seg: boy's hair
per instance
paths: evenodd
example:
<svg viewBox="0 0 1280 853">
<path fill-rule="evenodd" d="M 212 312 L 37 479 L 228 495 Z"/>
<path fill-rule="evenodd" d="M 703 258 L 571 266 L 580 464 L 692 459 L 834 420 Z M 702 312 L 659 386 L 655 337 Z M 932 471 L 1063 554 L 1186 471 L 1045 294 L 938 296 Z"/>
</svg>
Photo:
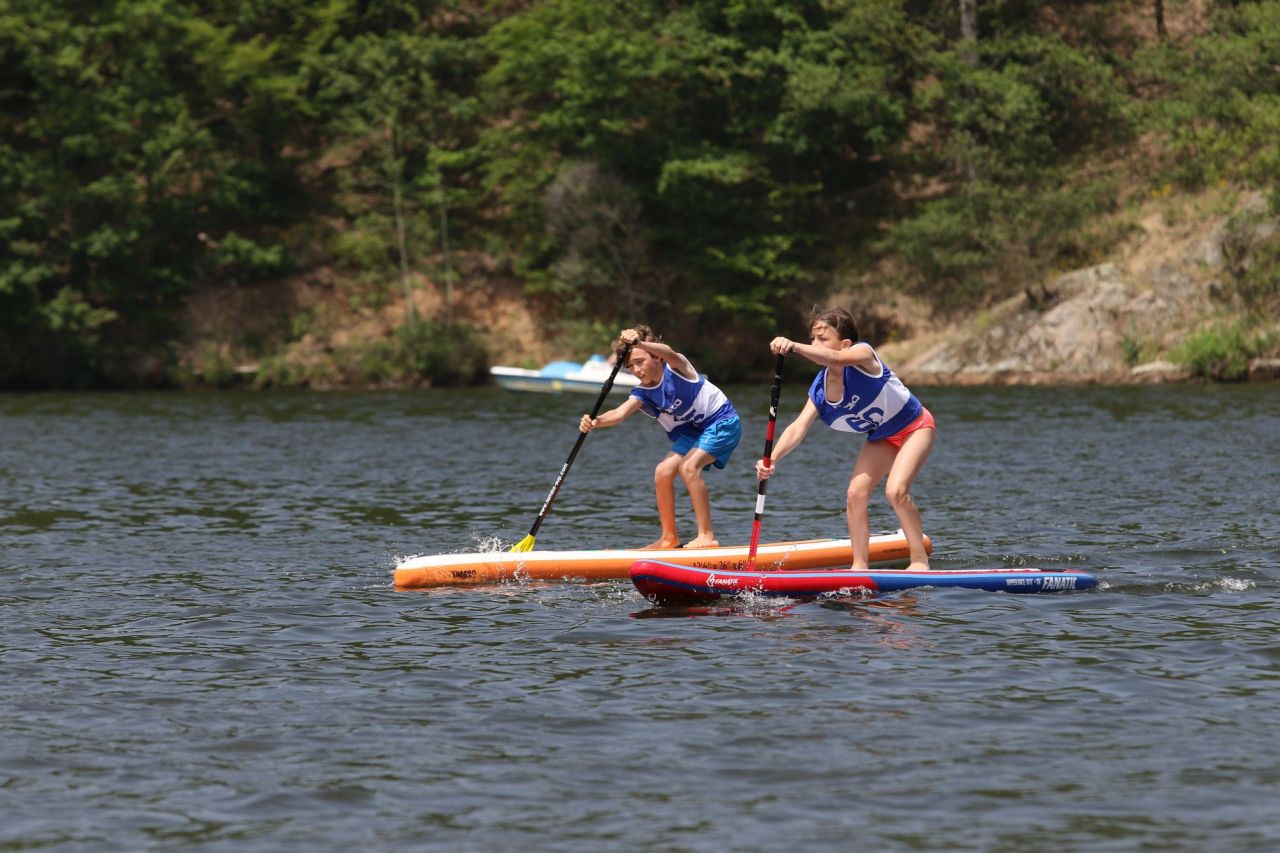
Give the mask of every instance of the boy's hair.
<svg viewBox="0 0 1280 853">
<path fill-rule="evenodd" d="M 815 308 L 808 323 L 811 330 L 813 325 L 820 322 L 825 324 L 832 328 L 841 339 L 848 339 L 857 343 L 860 339 L 858 328 L 850 312 L 842 308 L 831 308 L 823 310 Z"/>
<path fill-rule="evenodd" d="M 638 333 L 641 341 L 661 342 L 661 338 L 655 334 L 649 326 L 641 324 L 637 324 L 631 328 Z M 616 356 L 620 358 L 625 345 L 624 345 L 619 337 L 612 344 L 612 350 Z"/>
</svg>

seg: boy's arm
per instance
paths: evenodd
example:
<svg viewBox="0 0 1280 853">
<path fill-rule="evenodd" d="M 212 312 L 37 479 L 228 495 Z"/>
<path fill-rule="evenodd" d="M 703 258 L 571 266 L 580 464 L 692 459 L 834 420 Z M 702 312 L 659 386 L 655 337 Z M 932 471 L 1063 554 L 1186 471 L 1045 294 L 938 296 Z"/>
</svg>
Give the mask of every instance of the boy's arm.
<svg viewBox="0 0 1280 853">
<path fill-rule="evenodd" d="M 580 432 L 587 433 L 598 427 L 611 427 L 620 423 L 641 409 L 642 404 L 640 400 L 634 397 L 628 397 L 628 399 L 618 406 L 594 419 L 588 414 L 584 414 L 580 420 Z"/>
<path fill-rule="evenodd" d="M 686 356 L 664 343 L 648 341 L 644 342 L 638 342 L 633 346 L 642 348 L 661 359 L 675 372 L 687 380 L 692 381 L 697 381 L 698 373 Z"/>
</svg>

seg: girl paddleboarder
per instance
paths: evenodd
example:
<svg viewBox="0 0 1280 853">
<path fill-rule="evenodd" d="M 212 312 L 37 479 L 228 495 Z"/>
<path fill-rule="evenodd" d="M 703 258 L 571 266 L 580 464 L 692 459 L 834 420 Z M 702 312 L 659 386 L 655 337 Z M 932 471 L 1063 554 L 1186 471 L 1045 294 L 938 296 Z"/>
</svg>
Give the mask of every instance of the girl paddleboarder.
<svg viewBox="0 0 1280 853">
<path fill-rule="evenodd" d="M 856 324 L 848 311 L 836 308 L 817 313 L 810 322 L 811 344 L 802 344 L 781 336 L 771 340 L 770 349 L 776 355 L 798 354 L 823 368 L 809 387 L 808 399 L 799 417 L 784 430 L 774 446 L 770 466 L 758 459 L 755 470 L 760 480 L 769 478 L 777 462 L 788 455 L 803 439 L 817 418 L 838 431 L 864 434 L 867 439 L 857 457 L 846 495 L 847 520 L 852 550 L 852 570 L 869 569 L 869 499 L 876 486 L 887 477 L 885 493 L 897 516 L 910 549 L 910 570 L 927 570 L 929 566 L 920 514 L 909 490 L 932 449 L 936 431 L 933 416 L 888 368 L 868 343 L 860 341 Z"/>
</svg>

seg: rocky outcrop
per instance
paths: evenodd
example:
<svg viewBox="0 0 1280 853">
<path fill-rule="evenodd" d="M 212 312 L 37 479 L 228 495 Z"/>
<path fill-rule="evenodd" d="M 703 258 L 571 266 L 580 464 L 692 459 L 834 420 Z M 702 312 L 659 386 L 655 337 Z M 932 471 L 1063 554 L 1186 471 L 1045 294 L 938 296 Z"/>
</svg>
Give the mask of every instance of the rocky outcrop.
<svg viewBox="0 0 1280 853">
<path fill-rule="evenodd" d="M 1127 258 L 1067 273 L 1043 286 L 1039 284 L 979 315 L 928 345 L 889 359 L 909 384 L 1109 383 L 1178 381 L 1190 378 L 1187 370 L 1164 359 L 1189 333 L 1224 312 L 1230 291 L 1221 281 L 1236 274 L 1233 268 L 1247 262 L 1252 242 L 1271 238 L 1275 223 L 1258 217 L 1259 199 L 1249 199 L 1239 215 L 1219 221 L 1197 234 L 1164 244 L 1166 251 L 1157 254 L 1134 249 Z M 1270 364 L 1259 364 L 1250 376 L 1270 376 Z M 1249 223 L 1247 228 L 1234 227 L 1243 220 Z"/>
<path fill-rule="evenodd" d="M 1151 381 L 1176 375 L 1176 369 L 1160 369 L 1144 365 L 1135 378 L 1134 367 L 1144 349 L 1162 350 L 1175 343 L 1190 317 L 1209 306 L 1208 290 L 1178 270 L 1161 268 L 1147 282 L 1136 282 L 1116 264 L 1107 263 L 1065 274 L 1049 284 L 1038 298 L 1024 294 L 1010 299 L 938 345 L 902 365 L 899 371 L 912 381 L 923 383 L 1022 382 L 1080 382 Z"/>
</svg>

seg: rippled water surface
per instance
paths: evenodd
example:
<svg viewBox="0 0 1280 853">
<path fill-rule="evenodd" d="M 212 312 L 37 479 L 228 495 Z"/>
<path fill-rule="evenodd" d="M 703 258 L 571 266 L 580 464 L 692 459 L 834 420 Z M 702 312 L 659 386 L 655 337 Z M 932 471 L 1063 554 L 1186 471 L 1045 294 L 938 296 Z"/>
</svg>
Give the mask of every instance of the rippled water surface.
<svg viewBox="0 0 1280 853">
<path fill-rule="evenodd" d="M 655 610 L 624 581 L 396 593 L 391 571 L 400 556 L 509 546 L 525 534 L 575 438 L 574 421 L 592 400 L 485 391 L 360 394 L 0 395 L 0 849 L 741 850 L 1280 850 L 1280 615 L 1280 387 L 919 389 L 940 423 L 939 444 L 916 489 L 939 567 L 1059 565 L 1091 569 L 1103 582 L 1093 592 L 1028 597 L 963 590 L 920 590 L 875 600 L 749 603 L 701 610 Z M 656 536 L 650 470 L 666 447 L 659 428 L 638 418 L 589 438 L 537 540 L 541 549 L 640 545 Z M 764 539 L 843 535 L 842 495 L 857 447 L 846 437 L 817 429 L 771 481 Z M 720 540 L 746 541 L 756 494 L 749 463 L 763 444 L 767 387 L 729 388 L 747 424 L 743 445 L 727 470 L 709 475 Z M 784 423 L 801 403 L 799 383 L 783 392 Z M 880 530 L 897 526 L 881 495 L 872 519 Z M 686 496 L 678 492 L 684 536 L 693 534 Z"/>
</svg>

